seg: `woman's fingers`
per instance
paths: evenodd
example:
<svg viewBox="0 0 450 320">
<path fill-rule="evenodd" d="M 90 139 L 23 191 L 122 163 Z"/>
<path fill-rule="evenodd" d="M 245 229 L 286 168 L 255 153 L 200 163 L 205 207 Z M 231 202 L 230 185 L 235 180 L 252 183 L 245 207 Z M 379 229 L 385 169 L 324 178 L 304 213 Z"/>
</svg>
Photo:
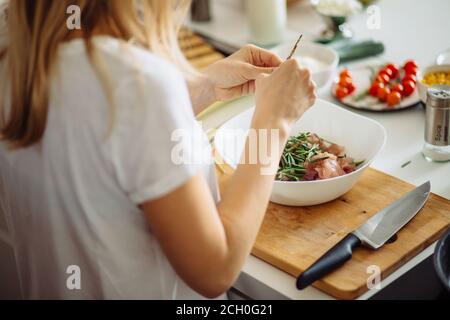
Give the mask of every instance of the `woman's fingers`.
<svg viewBox="0 0 450 320">
<path fill-rule="evenodd" d="M 267 50 L 251 45 L 247 45 L 236 53 L 227 58 L 213 64 L 204 70 L 204 74 L 208 81 L 214 85 L 216 99 L 221 100 L 227 100 L 239 97 L 243 95 L 255 93 L 255 80 L 262 74 L 271 74 L 278 69 L 283 62 L 277 55 Z"/>
<path fill-rule="evenodd" d="M 290 126 L 309 108 L 313 105 L 316 99 L 315 88 L 314 82 L 311 78 L 311 72 L 306 68 L 302 67 L 296 59 L 290 59 L 281 64 L 279 68 L 274 72 L 268 76 L 261 75 L 256 82 L 256 101 L 257 107 L 255 115 L 260 123 L 268 122 L 263 125 L 279 126 L 289 133 Z"/>
<path fill-rule="evenodd" d="M 261 74 L 270 74 L 272 73 L 277 69 L 273 67 L 261 67 L 255 66 L 249 63 L 246 63 L 242 65 L 241 73 L 243 77 L 244 78 L 248 81 L 252 80 L 256 80 Z"/>
<path fill-rule="evenodd" d="M 247 62 L 251 63 L 253 65 L 261 67 L 270 67 L 275 68 L 279 66 L 284 61 L 280 57 L 273 53 L 265 49 L 252 45 L 248 45 L 243 49 L 246 53 Z"/>
</svg>

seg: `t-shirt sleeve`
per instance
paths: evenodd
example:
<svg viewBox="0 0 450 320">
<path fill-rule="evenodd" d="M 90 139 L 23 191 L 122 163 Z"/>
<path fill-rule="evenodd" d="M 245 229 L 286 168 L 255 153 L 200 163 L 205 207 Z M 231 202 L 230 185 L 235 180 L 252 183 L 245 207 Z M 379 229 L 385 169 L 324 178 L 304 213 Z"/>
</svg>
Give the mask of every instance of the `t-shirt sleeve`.
<svg viewBox="0 0 450 320">
<path fill-rule="evenodd" d="M 173 191 L 199 172 L 211 156 L 209 145 L 205 134 L 196 120 L 193 113 L 186 83 L 181 74 L 173 67 L 168 65 L 157 69 L 154 74 L 142 74 L 139 78 L 134 77 L 124 82 L 115 94 L 116 112 L 110 143 L 111 155 L 117 178 L 122 188 L 133 202 L 138 205 L 151 200 L 159 198 Z"/>
</svg>

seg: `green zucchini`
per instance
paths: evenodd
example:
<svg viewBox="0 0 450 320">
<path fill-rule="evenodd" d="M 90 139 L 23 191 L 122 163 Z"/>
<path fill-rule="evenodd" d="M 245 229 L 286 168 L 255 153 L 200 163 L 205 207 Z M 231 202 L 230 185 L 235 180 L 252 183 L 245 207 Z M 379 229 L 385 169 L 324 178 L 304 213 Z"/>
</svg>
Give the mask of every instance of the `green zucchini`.
<svg viewBox="0 0 450 320">
<path fill-rule="evenodd" d="M 365 58 L 373 56 L 378 55 L 384 52 L 385 48 L 383 43 L 371 40 L 364 40 L 366 41 L 354 42 L 348 42 L 344 41 L 340 43 L 337 43 L 334 47 L 338 53 L 340 57 L 340 62 L 343 63 L 353 60 Z"/>
</svg>

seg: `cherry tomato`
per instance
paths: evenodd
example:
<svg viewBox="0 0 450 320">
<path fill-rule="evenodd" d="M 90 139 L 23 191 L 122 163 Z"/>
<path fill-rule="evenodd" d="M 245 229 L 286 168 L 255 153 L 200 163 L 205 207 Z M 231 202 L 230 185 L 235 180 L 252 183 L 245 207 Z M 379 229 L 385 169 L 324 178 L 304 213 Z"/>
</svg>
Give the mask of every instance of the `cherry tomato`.
<svg viewBox="0 0 450 320">
<path fill-rule="evenodd" d="M 353 93 L 356 89 L 356 87 L 353 82 L 351 83 L 347 86 L 347 87 L 349 94 L 349 95 Z"/>
<path fill-rule="evenodd" d="M 407 70 L 405 70 L 406 74 L 408 75 L 412 75 L 416 76 L 418 71 L 418 69 L 416 68 L 410 67 L 412 68 L 410 68 Z"/>
<path fill-rule="evenodd" d="M 413 94 L 416 88 L 416 84 L 412 81 L 404 81 L 402 84 L 404 88 L 403 93 L 404 96 L 407 97 L 408 97 Z"/>
<path fill-rule="evenodd" d="M 392 92 L 397 92 L 401 94 L 402 96 L 403 94 L 404 88 L 402 84 L 398 84 L 394 85 L 391 89 Z"/>
<path fill-rule="evenodd" d="M 391 63 L 386 66 L 387 69 L 391 70 L 392 74 L 392 78 L 397 77 L 397 76 L 399 72 L 399 67 L 395 64 Z"/>
<path fill-rule="evenodd" d="M 377 81 L 377 82 L 386 84 L 389 83 L 390 79 L 388 75 L 384 74 L 380 74 L 376 77 L 375 81 Z"/>
<path fill-rule="evenodd" d="M 394 106 L 398 105 L 401 101 L 402 97 L 400 93 L 396 91 L 393 91 L 387 95 L 387 102 L 388 106 Z"/>
<path fill-rule="evenodd" d="M 339 100 L 341 100 L 349 95 L 349 91 L 348 88 L 338 85 L 335 92 L 336 96 Z"/>
<path fill-rule="evenodd" d="M 340 86 L 348 88 L 353 82 L 351 78 L 349 77 L 341 77 L 339 83 Z"/>
<path fill-rule="evenodd" d="M 390 80 L 393 76 L 393 72 L 389 69 L 387 68 L 383 68 L 379 73 L 379 75 L 386 74 L 389 78 Z"/>
<path fill-rule="evenodd" d="M 378 92 L 379 88 L 386 86 L 382 83 L 376 82 L 374 82 L 369 90 L 369 94 L 372 96 L 377 98 L 378 96 Z"/>
<path fill-rule="evenodd" d="M 348 71 L 350 70 L 345 69 L 340 73 L 340 77 L 342 78 L 344 77 L 348 77 L 352 78 L 352 76 L 350 72 Z"/>
<path fill-rule="evenodd" d="M 390 93 L 390 89 L 387 87 L 380 87 L 378 91 L 378 99 L 383 102 L 385 102 L 387 98 L 387 97 Z"/>
<path fill-rule="evenodd" d="M 416 61 L 412 60 L 407 60 L 403 68 L 404 69 L 406 73 L 411 73 L 410 70 L 412 70 L 414 68 L 418 69 L 418 65 Z"/>
<path fill-rule="evenodd" d="M 402 82 L 412 81 L 413 82 L 416 84 L 417 82 L 417 77 L 415 75 L 411 74 L 407 74 L 402 80 Z"/>
</svg>

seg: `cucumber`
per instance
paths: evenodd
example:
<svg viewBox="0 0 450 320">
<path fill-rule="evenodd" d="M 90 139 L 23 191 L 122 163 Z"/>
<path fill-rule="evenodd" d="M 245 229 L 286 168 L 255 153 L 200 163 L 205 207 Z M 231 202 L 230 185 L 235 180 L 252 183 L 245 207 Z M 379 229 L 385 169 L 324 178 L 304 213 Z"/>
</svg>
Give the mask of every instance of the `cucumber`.
<svg viewBox="0 0 450 320">
<path fill-rule="evenodd" d="M 385 49 L 383 43 L 371 40 L 365 40 L 367 41 L 355 42 L 347 42 L 345 41 L 334 46 L 340 57 L 340 62 L 343 63 L 353 60 L 360 59 L 377 55 L 383 53 Z"/>
</svg>

